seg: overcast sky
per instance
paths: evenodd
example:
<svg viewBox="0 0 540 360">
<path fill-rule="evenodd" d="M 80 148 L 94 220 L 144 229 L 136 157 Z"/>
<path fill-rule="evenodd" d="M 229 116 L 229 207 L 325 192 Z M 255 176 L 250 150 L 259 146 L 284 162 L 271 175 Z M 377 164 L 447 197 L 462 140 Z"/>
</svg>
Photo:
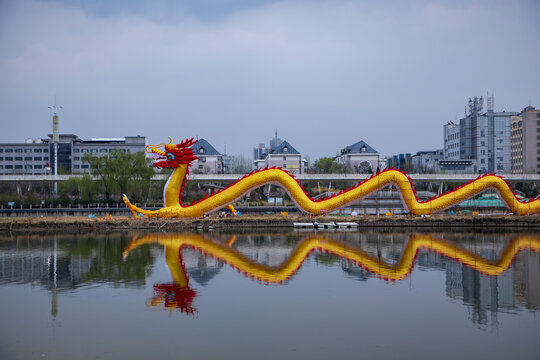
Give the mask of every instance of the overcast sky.
<svg viewBox="0 0 540 360">
<path fill-rule="evenodd" d="M 253 147 L 272 138 L 276 127 L 279 135 L 312 160 L 322 156 L 333 156 L 341 148 L 363 139 L 383 155 L 443 148 L 443 124 L 463 115 L 467 98 L 495 91 L 495 110 L 518 111 L 529 104 L 540 108 L 540 6 L 538 1 L 336 1 L 257 1 L 253 0 L 55 1 L 0 0 L 0 105 L 2 110 L 0 142 L 21 142 L 28 137 L 43 137 L 52 131 L 51 111 L 46 107 L 53 104 L 55 94 L 64 108 L 60 114 L 60 131 L 84 138 L 147 135 L 151 144 L 197 136 L 206 139 L 221 152 L 251 156 Z"/>
</svg>

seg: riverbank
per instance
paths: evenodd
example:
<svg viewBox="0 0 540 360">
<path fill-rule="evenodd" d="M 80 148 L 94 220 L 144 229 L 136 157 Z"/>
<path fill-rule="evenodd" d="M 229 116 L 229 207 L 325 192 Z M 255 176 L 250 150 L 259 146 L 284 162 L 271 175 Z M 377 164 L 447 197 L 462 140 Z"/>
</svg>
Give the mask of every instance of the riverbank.
<svg viewBox="0 0 540 360">
<path fill-rule="evenodd" d="M 521 228 L 540 229 L 540 216 L 518 216 L 512 215 L 474 216 L 470 215 L 464 216 L 436 215 L 429 217 L 412 216 L 408 215 L 386 216 L 323 216 L 311 217 L 307 216 L 259 215 L 245 215 L 238 217 L 210 217 L 199 219 L 137 219 L 122 216 L 89 218 L 85 217 L 32 217 L 0 218 L 0 232 L 7 232 L 64 231 L 68 232 L 81 231 L 108 231 L 141 229 L 173 231 L 214 230 L 241 229 L 294 229 L 294 223 L 334 223 L 345 222 L 358 224 L 358 228 L 382 227 L 437 228 Z"/>
</svg>

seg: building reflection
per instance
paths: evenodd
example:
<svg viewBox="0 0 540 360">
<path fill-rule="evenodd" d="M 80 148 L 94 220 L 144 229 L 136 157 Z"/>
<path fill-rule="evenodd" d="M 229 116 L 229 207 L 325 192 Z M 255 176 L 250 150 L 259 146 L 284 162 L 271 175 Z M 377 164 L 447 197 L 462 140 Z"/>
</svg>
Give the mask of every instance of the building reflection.
<svg viewBox="0 0 540 360">
<path fill-rule="evenodd" d="M 12 239 L 0 239 L 0 285 L 11 283 L 25 285 L 38 286 L 50 292 L 51 296 L 51 315 L 54 320 L 58 314 L 58 295 L 63 292 L 72 291 L 96 282 L 101 283 L 105 282 L 118 286 L 139 288 L 144 286 L 149 267 L 154 263 L 157 254 L 152 253 L 151 249 L 143 249 L 125 262 L 122 258 L 122 250 L 130 238 L 119 236 L 74 236 L 45 236 L 41 237 L 24 237 Z"/>
</svg>

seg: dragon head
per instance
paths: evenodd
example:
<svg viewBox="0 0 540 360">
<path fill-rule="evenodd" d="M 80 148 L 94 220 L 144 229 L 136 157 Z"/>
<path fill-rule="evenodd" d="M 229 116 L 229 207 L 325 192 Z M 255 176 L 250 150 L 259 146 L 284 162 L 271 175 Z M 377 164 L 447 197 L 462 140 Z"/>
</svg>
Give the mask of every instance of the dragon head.
<svg viewBox="0 0 540 360">
<path fill-rule="evenodd" d="M 198 140 L 194 140 L 193 138 L 182 141 L 178 144 L 173 144 L 171 138 L 168 139 L 171 141 L 167 144 L 150 145 L 146 146 L 146 152 L 148 153 L 155 154 L 153 166 L 159 168 L 176 168 L 184 164 L 190 165 L 192 161 L 198 159 L 194 153 L 192 147 Z M 161 146 L 164 150 L 160 150 Z"/>
</svg>

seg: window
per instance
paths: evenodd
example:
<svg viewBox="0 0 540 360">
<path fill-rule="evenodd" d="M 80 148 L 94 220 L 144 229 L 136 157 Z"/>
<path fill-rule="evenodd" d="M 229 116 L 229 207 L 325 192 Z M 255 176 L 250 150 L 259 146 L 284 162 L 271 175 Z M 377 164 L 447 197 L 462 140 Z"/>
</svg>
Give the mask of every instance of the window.
<svg viewBox="0 0 540 360">
<path fill-rule="evenodd" d="M 32 161 L 32 157 L 24 157 L 24 160 L 27 161 Z"/>
<path fill-rule="evenodd" d="M 22 161 L 22 157 L 15 157 L 15 161 Z"/>
<path fill-rule="evenodd" d="M 97 153 L 98 151 L 98 149 L 91 149 L 92 154 L 93 153 Z"/>
<path fill-rule="evenodd" d="M 540 113 L 536 113 L 536 117 L 539 118 L 540 118 Z"/>
<path fill-rule="evenodd" d="M 204 154 L 205 152 L 204 146 L 203 148 L 202 146 L 199 150 L 199 154 Z"/>
<path fill-rule="evenodd" d="M 84 164 L 80 167 L 83 169 L 88 169 L 89 167 L 89 165 L 88 164 Z"/>
<path fill-rule="evenodd" d="M 283 156 L 283 161 L 286 161 L 287 160 L 286 156 Z"/>
<path fill-rule="evenodd" d="M 24 149 L 24 152 L 27 153 L 31 153 L 32 151 L 32 149 L 31 148 L 28 148 Z"/>
<path fill-rule="evenodd" d="M 24 168 L 27 169 L 32 169 L 32 165 L 25 165 Z"/>
<path fill-rule="evenodd" d="M 5 152 L 8 153 L 13 153 L 13 149 L 5 149 Z"/>
<path fill-rule="evenodd" d="M 42 165 L 34 165 L 34 169 L 42 169 Z"/>
<path fill-rule="evenodd" d="M 5 157 L 5 161 L 13 161 L 13 157 Z"/>
<path fill-rule="evenodd" d="M 3 169 L 3 165 L 0 165 L 0 169 Z"/>
<path fill-rule="evenodd" d="M 74 169 L 79 169 L 80 167 L 80 165 L 74 165 L 74 167 L 73 165 Z"/>
<path fill-rule="evenodd" d="M 43 161 L 47 161 L 50 159 L 47 157 L 43 157 Z"/>
<path fill-rule="evenodd" d="M 15 165 L 15 169 L 22 169 L 22 165 Z"/>
<path fill-rule="evenodd" d="M 15 149 L 15 153 L 22 153 L 23 152 L 22 149 Z"/>
<path fill-rule="evenodd" d="M 100 153 L 107 153 L 107 149 L 102 149 L 104 148 L 100 149 Z"/>
<path fill-rule="evenodd" d="M 76 148 L 72 151 L 74 151 L 74 153 L 79 153 L 80 151 L 80 149 Z"/>
<path fill-rule="evenodd" d="M 482 158 L 481 161 L 482 165 L 483 164 L 485 163 L 485 159 Z"/>
<path fill-rule="evenodd" d="M 0 157 L 0 161 L 3 161 L 3 157 Z"/>
<path fill-rule="evenodd" d="M 88 151 L 88 149 L 81 149 L 81 153 L 87 153 Z"/>
<path fill-rule="evenodd" d="M 287 169 L 287 165 L 285 164 L 283 164 L 283 169 Z"/>
<path fill-rule="evenodd" d="M 288 147 L 286 146 L 283 147 L 283 152 L 288 152 Z"/>
<path fill-rule="evenodd" d="M 42 149 L 34 149 L 34 153 L 41 153 L 42 151 Z"/>
<path fill-rule="evenodd" d="M 44 154 L 45 153 L 48 153 L 48 149 L 43 149 Z"/>
<path fill-rule="evenodd" d="M 485 141 L 481 141 L 481 146 L 485 146 Z"/>
<path fill-rule="evenodd" d="M 75 161 L 80 161 L 80 157 L 77 156 L 75 157 L 74 158 Z"/>
<path fill-rule="evenodd" d="M 4 149 L 0 149 L 0 153 L 3 153 Z M 539 123 L 539 125 L 540 125 L 540 124 Z"/>
<path fill-rule="evenodd" d="M 13 169 L 13 165 L 5 165 L 5 169 Z"/>
</svg>

